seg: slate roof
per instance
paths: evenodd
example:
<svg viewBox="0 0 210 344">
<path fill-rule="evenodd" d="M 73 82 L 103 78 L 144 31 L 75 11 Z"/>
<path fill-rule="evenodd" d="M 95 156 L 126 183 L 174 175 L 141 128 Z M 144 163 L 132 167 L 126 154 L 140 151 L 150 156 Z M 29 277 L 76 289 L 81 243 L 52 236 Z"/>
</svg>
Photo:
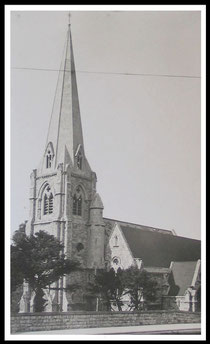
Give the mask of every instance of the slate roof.
<svg viewBox="0 0 210 344">
<path fill-rule="evenodd" d="M 160 267 L 145 267 L 145 270 L 149 273 L 158 274 L 156 273 L 161 274 L 167 274 L 171 272 L 171 269 L 170 268 Z"/>
<path fill-rule="evenodd" d="M 124 221 L 107 218 L 104 217 L 103 219 L 104 221 L 112 226 L 116 224 L 117 223 L 121 226 L 128 226 L 130 227 L 139 229 L 148 231 L 157 232 L 164 234 L 176 235 L 175 231 L 174 230 L 164 229 L 154 227 L 143 225 L 127 222 Z"/>
<path fill-rule="evenodd" d="M 173 261 L 179 262 L 188 261 L 196 261 L 200 259 L 201 253 L 201 244 L 200 240 L 192 239 L 155 231 L 150 231 L 130 226 L 125 226 L 120 223 L 120 227 L 134 257 L 135 258 L 140 258 L 143 260 L 144 266 L 157 267 L 169 267 L 172 260 Z"/>
<path fill-rule="evenodd" d="M 170 282 L 171 286 L 168 296 L 183 296 L 187 288 L 191 286 L 196 266 L 197 262 L 195 261 L 189 261 L 187 262 L 174 262 L 172 266 L 172 277 Z"/>
</svg>

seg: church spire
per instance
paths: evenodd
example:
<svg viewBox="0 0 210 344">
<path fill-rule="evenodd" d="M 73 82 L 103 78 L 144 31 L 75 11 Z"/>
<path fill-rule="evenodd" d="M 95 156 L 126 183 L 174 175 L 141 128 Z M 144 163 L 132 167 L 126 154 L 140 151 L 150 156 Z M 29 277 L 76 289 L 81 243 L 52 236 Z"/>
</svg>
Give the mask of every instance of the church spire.
<svg viewBox="0 0 210 344">
<path fill-rule="evenodd" d="M 65 53 L 63 57 L 59 73 L 51 117 L 48 132 L 45 153 L 45 157 L 46 157 L 49 152 L 49 148 L 51 147 L 52 167 L 56 168 L 59 163 L 71 163 L 74 167 L 78 160 L 77 153 L 84 154 L 83 137 L 78 94 L 74 58 L 72 40 L 70 18 L 69 19 L 68 29 L 65 49 Z M 45 158 L 42 162 L 42 170 L 46 168 Z"/>
</svg>

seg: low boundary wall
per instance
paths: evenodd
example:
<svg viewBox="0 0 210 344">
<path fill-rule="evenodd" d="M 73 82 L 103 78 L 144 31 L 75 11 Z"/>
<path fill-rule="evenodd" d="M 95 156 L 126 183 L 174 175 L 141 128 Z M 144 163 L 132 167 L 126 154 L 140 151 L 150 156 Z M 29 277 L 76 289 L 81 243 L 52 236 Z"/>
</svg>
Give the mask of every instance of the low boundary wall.
<svg viewBox="0 0 210 344">
<path fill-rule="evenodd" d="M 165 324 L 186 323 L 201 323 L 201 317 L 200 313 L 195 313 L 176 311 L 145 311 L 143 312 L 76 312 L 54 313 L 22 313 L 11 316 L 11 333 L 21 332 L 54 330 L 82 328 L 105 327 L 132 326 L 145 325 Z"/>
</svg>

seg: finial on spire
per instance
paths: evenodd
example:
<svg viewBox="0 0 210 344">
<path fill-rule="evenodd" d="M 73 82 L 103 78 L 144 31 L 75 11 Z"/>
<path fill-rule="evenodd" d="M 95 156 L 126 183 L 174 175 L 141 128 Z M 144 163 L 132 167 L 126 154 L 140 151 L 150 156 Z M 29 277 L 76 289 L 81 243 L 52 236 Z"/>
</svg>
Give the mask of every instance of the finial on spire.
<svg viewBox="0 0 210 344">
<path fill-rule="evenodd" d="M 72 25 L 71 24 L 71 19 L 70 21 L 71 15 L 70 11 L 68 14 L 68 26 Z"/>
</svg>

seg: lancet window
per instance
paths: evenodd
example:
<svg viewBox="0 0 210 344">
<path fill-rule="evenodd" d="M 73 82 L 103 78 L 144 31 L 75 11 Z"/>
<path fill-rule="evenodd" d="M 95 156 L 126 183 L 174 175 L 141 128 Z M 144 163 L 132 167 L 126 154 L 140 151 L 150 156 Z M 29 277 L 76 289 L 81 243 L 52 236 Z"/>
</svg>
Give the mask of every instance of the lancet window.
<svg viewBox="0 0 210 344">
<path fill-rule="evenodd" d="M 76 191 L 73 197 L 73 215 L 75 215 L 82 216 L 82 204 L 83 198 L 82 191 L 80 187 L 79 186 L 76 190 Z"/>
<path fill-rule="evenodd" d="M 77 160 L 77 166 L 81 171 L 82 167 L 82 155 L 81 151 L 79 151 L 76 158 Z"/>
<path fill-rule="evenodd" d="M 118 244 L 118 237 L 119 236 L 115 235 L 114 240 L 114 246 L 116 247 L 120 246 Z"/>
<path fill-rule="evenodd" d="M 54 155 L 53 146 L 51 142 L 48 145 L 46 153 L 46 168 L 51 168 Z"/>
<path fill-rule="evenodd" d="M 46 157 L 46 168 L 50 168 L 52 163 L 52 155 L 50 151 L 48 151 Z"/>
</svg>

